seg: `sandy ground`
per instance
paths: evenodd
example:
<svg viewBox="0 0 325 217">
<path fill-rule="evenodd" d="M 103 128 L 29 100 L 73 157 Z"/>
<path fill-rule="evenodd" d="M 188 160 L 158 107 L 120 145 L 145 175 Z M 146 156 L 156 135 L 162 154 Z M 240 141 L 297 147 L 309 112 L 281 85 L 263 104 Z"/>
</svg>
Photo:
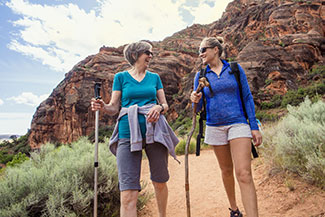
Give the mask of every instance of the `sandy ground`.
<svg viewBox="0 0 325 217">
<path fill-rule="evenodd" d="M 272 176 L 268 175 L 268 171 L 263 163 L 262 159 L 255 159 L 253 162 L 253 174 L 258 198 L 259 212 L 260 216 L 271 217 L 325 217 L 325 191 L 303 182 L 297 177 L 288 178 L 283 175 L 279 174 Z M 189 156 L 189 164 L 191 212 L 191 217 L 224 217 L 229 216 L 228 206 L 228 201 L 223 186 L 217 161 L 212 150 L 203 150 L 198 158 L 194 155 Z M 167 217 L 186 217 L 185 178 L 184 155 L 177 158 L 182 162 L 179 165 L 173 158 L 169 158 L 169 165 L 170 179 L 168 183 L 169 193 L 167 212 Z M 139 216 L 144 217 L 158 217 L 155 198 L 153 196 L 143 209 L 139 212 Z M 150 183 L 145 190 L 153 194 L 154 190 L 150 182 L 150 174 L 147 160 L 143 160 L 142 171 L 142 180 Z M 236 182 L 236 195 L 239 208 L 245 213 L 241 202 L 238 184 Z"/>
</svg>

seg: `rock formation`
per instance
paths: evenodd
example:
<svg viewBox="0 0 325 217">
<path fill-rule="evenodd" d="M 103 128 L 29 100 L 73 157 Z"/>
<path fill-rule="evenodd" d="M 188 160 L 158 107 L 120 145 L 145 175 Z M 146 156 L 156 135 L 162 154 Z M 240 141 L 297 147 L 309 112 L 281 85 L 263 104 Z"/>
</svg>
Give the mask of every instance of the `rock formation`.
<svg viewBox="0 0 325 217">
<path fill-rule="evenodd" d="M 297 79 L 303 77 L 316 64 L 325 64 L 325 2 L 320 0 L 235 0 L 228 5 L 221 19 L 209 25 L 194 25 L 174 34 L 160 42 L 152 42 L 154 55 L 149 70 L 158 73 L 161 77 L 170 108 L 167 117 L 169 121 L 174 121 L 184 109 L 190 111 L 189 94 L 192 88 L 192 83 L 195 72 L 202 66 L 197 51 L 201 40 L 206 36 L 223 36 L 225 40 L 225 56 L 229 59 L 238 61 L 245 70 L 257 105 L 262 101 L 270 99 L 274 94 L 284 95 L 286 91 L 297 87 Z M 88 57 L 74 66 L 72 70 L 66 74 L 65 78 L 53 91 L 49 98 L 41 103 L 33 117 L 29 139 L 30 144 L 34 149 L 47 142 L 68 143 L 77 140 L 80 136 L 89 135 L 94 129 L 94 113 L 90 109 L 90 100 L 94 94 L 94 82 L 102 82 L 101 94 L 105 102 L 109 102 L 114 74 L 129 67 L 123 56 L 123 46 L 116 48 L 105 47 L 100 48 L 99 53 Z M 115 125 L 115 118 L 100 113 L 100 126 Z M 265 81 L 272 80 L 271 84 Z"/>
</svg>

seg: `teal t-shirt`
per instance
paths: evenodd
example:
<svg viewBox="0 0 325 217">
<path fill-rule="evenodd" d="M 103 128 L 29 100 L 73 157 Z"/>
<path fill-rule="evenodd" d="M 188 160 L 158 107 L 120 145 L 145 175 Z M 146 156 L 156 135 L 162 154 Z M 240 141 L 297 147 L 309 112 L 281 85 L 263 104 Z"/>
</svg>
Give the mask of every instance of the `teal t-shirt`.
<svg viewBox="0 0 325 217">
<path fill-rule="evenodd" d="M 136 104 L 139 106 L 142 106 L 148 104 L 157 104 L 156 98 L 158 90 L 163 88 L 161 80 L 158 74 L 147 71 L 145 76 L 141 82 L 137 81 L 130 75 L 128 71 L 122 71 L 124 72 L 119 72 L 115 75 L 113 83 L 112 91 L 121 91 L 121 107 L 129 107 Z M 120 119 L 119 126 L 119 138 L 130 138 L 130 133 L 128 120 L 128 116 L 126 115 Z M 146 129 L 146 121 L 144 115 L 138 114 L 138 118 L 141 131 L 143 139 L 145 137 Z"/>
</svg>

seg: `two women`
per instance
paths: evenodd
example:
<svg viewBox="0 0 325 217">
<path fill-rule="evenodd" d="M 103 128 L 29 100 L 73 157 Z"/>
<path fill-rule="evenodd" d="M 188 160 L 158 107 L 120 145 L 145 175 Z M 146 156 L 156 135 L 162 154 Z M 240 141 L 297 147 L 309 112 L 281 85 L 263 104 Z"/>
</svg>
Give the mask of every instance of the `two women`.
<svg viewBox="0 0 325 217">
<path fill-rule="evenodd" d="M 168 167 L 168 152 L 176 159 L 174 149 L 178 142 L 177 138 L 171 129 L 162 113 L 166 112 L 168 108 L 161 80 L 158 74 L 146 70 L 153 55 L 151 44 L 141 41 L 127 45 L 124 50 L 124 56 L 131 66 L 129 70 L 117 73 L 114 78 L 111 100 L 107 105 L 101 100 L 92 99 L 91 105 L 93 111 L 100 109 L 111 115 L 119 113 L 118 121 L 116 125 L 110 141 L 110 150 L 116 155 L 117 161 L 121 205 L 120 212 L 120 217 L 132 217 L 137 216 L 136 204 L 137 204 L 138 193 L 141 189 L 140 180 L 142 149 L 146 151 L 150 166 L 151 178 L 155 191 L 158 206 L 159 216 L 166 217 L 166 210 L 168 194 L 167 182 L 169 178 Z"/>
<path fill-rule="evenodd" d="M 206 66 L 206 77 L 210 84 L 210 88 L 206 87 L 203 89 L 204 97 L 206 101 L 206 123 L 205 142 L 213 147 L 216 156 L 222 173 L 223 183 L 226 191 L 230 206 L 230 217 L 238 217 L 242 215 L 237 206 L 235 195 L 235 187 L 233 171 L 234 166 L 237 180 L 239 184 L 243 204 L 248 217 L 257 217 L 258 213 L 256 192 L 252 176 L 251 167 L 251 137 L 257 147 L 262 141 L 262 137 L 259 131 L 255 116 L 254 103 L 245 74 L 243 69 L 239 66 L 240 74 L 240 80 L 243 90 L 239 90 L 234 74 L 230 73 L 231 69 L 229 63 L 219 58 L 224 50 L 222 45 L 223 41 L 221 38 L 209 37 L 203 39 L 200 45 L 200 57 Z M 190 96 L 192 103 L 198 103 L 198 112 L 202 107 L 203 102 L 202 91 L 198 94 L 193 91 Z M 199 71 L 194 79 L 194 91 L 196 89 L 199 83 Z M 244 113 L 242 103 L 245 104 L 246 111 L 248 118 L 248 123 Z M 239 91 L 243 92 L 243 103 L 241 100 Z"/>
<path fill-rule="evenodd" d="M 110 103 L 106 104 L 101 100 L 92 100 L 92 111 L 100 109 L 105 110 L 108 114 L 113 115 L 119 112 L 118 122 L 110 142 L 111 151 L 116 154 L 121 195 L 121 216 L 136 216 L 136 205 L 140 183 L 140 176 L 142 151 L 143 147 L 148 155 L 152 182 L 154 186 L 160 216 L 166 216 L 166 210 L 168 194 L 167 183 L 169 177 L 167 165 L 168 152 L 175 157 L 174 147 L 179 142 L 161 113 L 168 111 L 168 106 L 159 76 L 146 70 L 152 57 L 152 47 L 149 43 L 141 41 L 127 46 L 124 51 L 124 55 L 132 67 L 130 70 L 117 73 L 114 78 L 112 95 Z M 243 69 L 239 67 L 244 101 L 241 102 L 238 86 L 234 75 L 229 73 L 230 67 L 226 61 L 220 59 L 223 49 L 220 41 L 216 38 L 210 37 L 203 40 L 200 46 L 200 57 L 206 66 L 206 76 L 210 82 L 211 90 L 207 87 L 203 90 L 206 101 L 207 121 L 205 142 L 213 147 L 221 169 L 223 181 L 230 205 L 230 215 L 234 217 L 242 216 L 237 206 L 234 186 L 233 166 L 240 187 L 242 199 L 247 216 L 252 217 L 258 216 L 256 193 L 251 172 L 251 137 L 257 145 L 261 144 L 262 138 L 256 122 L 253 99 Z M 191 101 L 199 104 L 198 109 L 202 109 L 202 93 L 196 94 L 194 91 L 191 95 Z M 194 90 L 198 85 L 199 72 L 194 79 Z M 244 102 L 249 122 L 248 123 L 242 108 Z M 156 123 L 154 129 L 152 123 Z M 120 104 L 123 109 L 119 110 Z"/>
</svg>

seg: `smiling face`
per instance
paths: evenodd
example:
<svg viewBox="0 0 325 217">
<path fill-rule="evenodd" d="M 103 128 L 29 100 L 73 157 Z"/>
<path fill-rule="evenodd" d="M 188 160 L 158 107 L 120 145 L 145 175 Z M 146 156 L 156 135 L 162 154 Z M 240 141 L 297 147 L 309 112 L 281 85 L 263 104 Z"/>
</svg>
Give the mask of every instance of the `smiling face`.
<svg viewBox="0 0 325 217">
<path fill-rule="evenodd" d="M 149 49 L 145 51 L 140 55 L 135 63 L 135 66 L 143 68 L 148 68 L 150 60 L 151 60 L 153 55 L 152 52 L 152 48 Z"/>
<path fill-rule="evenodd" d="M 212 62 L 215 58 L 219 58 L 219 52 L 217 47 L 212 47 L 206 42 L 208 41 L 202 41 L 201 45 L 200 46 L 200 52 L 199 56 L 204 64 L 208 64 Z"/>
</svg>

